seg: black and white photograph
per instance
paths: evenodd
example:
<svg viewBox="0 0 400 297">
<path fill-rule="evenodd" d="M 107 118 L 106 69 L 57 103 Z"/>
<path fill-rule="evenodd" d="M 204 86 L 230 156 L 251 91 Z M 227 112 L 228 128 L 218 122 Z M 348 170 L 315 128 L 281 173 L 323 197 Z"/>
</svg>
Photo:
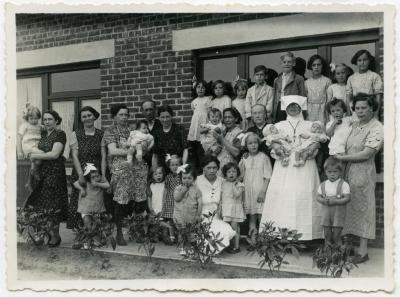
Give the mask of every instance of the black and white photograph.
<svg viewBox="0 0 400 297">
<path fill-rule="evenodd" d="M 324 6 L 285 8 L 263 6 L 235 9 L 127 6 L 123 7 L 103 6 L 96 7 L 28 5 L 17 6 L 9 4 L 7 8 L 7 164 L 7 267 L 9 289 L 117 289 L 198 290 L 204 288 L 211 290 L 327 289 L 372 291 L 393 289 L 394 109 L 393 7 L 385 6 Z"/>
</svg>

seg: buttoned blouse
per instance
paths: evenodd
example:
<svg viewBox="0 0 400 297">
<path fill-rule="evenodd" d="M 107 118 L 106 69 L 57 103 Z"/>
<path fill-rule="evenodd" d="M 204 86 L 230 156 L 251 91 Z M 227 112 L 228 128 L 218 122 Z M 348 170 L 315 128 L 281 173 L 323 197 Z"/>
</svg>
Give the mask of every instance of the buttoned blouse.
<svg viewBox="0 0 400 297">
<path fill-rule="evenodd" d="M 207 178 L 202 174 L 201 176 L 197 177 L 196 182 L 197 187 L 199 188 L 202 194 L 202 214 L 207 214 L 216 210 L 220 202 L 221 196 L 221 189 L 223 178 L 219 176 L 217 176 L 213 184 L 209 182 Z"/>
</svg>

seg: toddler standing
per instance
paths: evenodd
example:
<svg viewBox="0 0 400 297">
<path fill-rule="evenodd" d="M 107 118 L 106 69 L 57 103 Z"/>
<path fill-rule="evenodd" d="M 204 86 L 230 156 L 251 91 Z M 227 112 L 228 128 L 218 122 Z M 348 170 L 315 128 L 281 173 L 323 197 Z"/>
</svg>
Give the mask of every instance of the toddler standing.
<svg viewBox="0 0 400 297">
<path fill-rule="evenodd" d="M 243 201 L 245 187 L 243 183 L 239 181 L 240 175 L 240 170 L 237 164 L 232 162 L 230 162 L 223 166 L 222 171 L 223 175 L 225 179 L 222 184 L 221 189 L 222 211 L 222 217 L 225 222 L 228 222 L 236 233 L 233 246 L 232 245 L 226 250 L 230 253 L 236 253 L 240 252 L 239 242 L 240 236 L 240 223 L 246 219 L 244 212 L 243 206 L 244 200 Z"/>
<path fill-rule="evenodd" d="M 164 167 L 160 166 L 156 168 L 155 169 L 152 174 L 152 180 L 149 187 L 148 198 L 148 207 L 150 211 L 153 215 L 158 215 L 162 210 L 162 205 L 165 193 L 166 193 L 165 188 L 165 174 Z"/>
<path fill-rule="evenodd" d="M 221 80 L 217 80 L 213 83 L 212 87 L 213 93 L 214 94 L 213 98 L 211 102 L 211 107 L 219 109 L 222 114 L 223 110 L 231 107 L 231 99 L 229 96 L 225 95 L 226 91 L 225 82 Z"/>
<path fill-rule="evenodd" d="M 130 135 L 127 142 L 129 147 L 127 155 L 127 159 L 128 163 L 133 164 L 133 155 L 136 150 L 136 159 L 141 162 L 143 158 L 144 153 L 152 149 L 154 145 L 154 137 L 149 133 L 148 122 L 145 120 L 140 120 L 136 126 L 136 130 L 130 132 Z"/>
<path fill-rule="evenodd" d="M 344 224 L 346 213 L 346 205 L 350 200 L 350 188 L 348 183 L 341 178 L 343 170 L 343 164 L 339 161 L 332 157 L 329 157 L 324 164 L 325 173 L 328 179 L 320 184 L 318 191 L 317 201 L 322 205 L 322 225 L 324 230 L 325 244 L 328 245 L 336 245 L 340 244 L 340 237 Z"/>
</svg>

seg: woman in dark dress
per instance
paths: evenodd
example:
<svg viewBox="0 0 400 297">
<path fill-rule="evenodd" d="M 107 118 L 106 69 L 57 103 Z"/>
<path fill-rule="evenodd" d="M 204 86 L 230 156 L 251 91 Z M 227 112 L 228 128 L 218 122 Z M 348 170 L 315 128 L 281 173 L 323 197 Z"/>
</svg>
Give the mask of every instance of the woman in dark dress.
<svg viewBox="0 0 400 297">
<path fill-rule="evenodd" d="M 33 186 L 33 191 L 26 201 L 26 206 L 32 206 L 37 210 L 53 210 L 58 212 L 53 221 L 54 225 L 50 233 L 51 237 L 48 243 L 48 247 L 57 247 L 61 242 L 61 238 L 59 232 L 59 226 L 60 222 L 66 219 L 68 208 L 68 199 L 65 169 L 63 153 L 66 141 L 66 137 L 65 132 L 55 128 L 61 123 L 61 119 L 57 112 L 53 111 L 46 111 L 43 115 L 43 122 L 45 129 L 42 134 L 38 147 L 44 153 L 33 153 L 29 156 L 32 161 L 37 160 L 41 160 L 41 164 L 39 168 L 39 172 L 40 180 Z"/>
<path fill-rule="evenodd" d="M 173 116 L 173 112 L 170 106 L 166 105 L 167 106 L 160 106 L 158 109 L 158 116 L 161 123 L 162 124 L 162 128 L 157 129 L 153 134 L 155 142 L 152 166 L 154 169 L 157 165 L 164 166 L 165 162 L 165 158 L 167 154 L 173 155 L 177 155 L 182 158 L 182 163 L 185 164 L 188 158 L 188 149 L 187 136 L 184 128 L 177 124 L 172 121 Z"/>
<path fill-rule="evenodd" d="M 93 163 L 96 168 L 101 168 L 102 177 L 105 178 L 106 166 L 106 154 L 103 137 L 104 131 L 95 128 L 94 123 L 99 118 L 99 114 L 93 107 L 86 106 L 81 109 L 79 118 L 83 126 L 72 132 L 70 139 L 70 144 L 74 166 L 71 177 L 72 183 L 78 180 L 81 186 L 85 186 L 86 182 L 83 174 L 83 170 L 86 163 Z M 82 225 L 81 215 L 77 212 L 79 196 L 79 190 L 73 187 L 71 197 L 70 197 L 68 218 L 67 223 L 67 228 L 76 228 Z"/>
</svg>

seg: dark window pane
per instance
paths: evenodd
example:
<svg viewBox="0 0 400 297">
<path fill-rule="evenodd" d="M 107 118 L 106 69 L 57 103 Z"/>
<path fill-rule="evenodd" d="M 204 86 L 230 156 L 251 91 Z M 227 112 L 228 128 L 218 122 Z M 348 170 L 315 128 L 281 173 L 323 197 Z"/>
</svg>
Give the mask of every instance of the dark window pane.
<svg viewBox="0 0 400 297">
<path fill-rule="evenodd" d="M 236 78 L 237 74 L 237 57 L 232 57 L 230 58 L 212 59 L 208 60 L 204 60 L 204 80 L 209 81 L 214 81 L 219 79 L 228 82 L 232 82 Z"/>
<path fill-rule="evenodd" d="M 249 58 L 249 75 L 252 79 L 254 72 L 254 68 L 258 65 L 263 65 L 268 68 L 275 70 L 278 74 L 282 72 L 280 64 L 280 56 L 287 51 L 280 52 L 270 53 L 265 54 L 255 55 L 251 55 Z M 291 51 L 295 56 L 296 58 L 299 57 L 303 59 L 307 62 L 309 58 L 313 55 L 317 54 L 317 49 L 298 50 L 296 51 Z M 311 72 L 307 69 L 305 75 L 307 78 L 311 76 Z"/>
<path fill-rule="evenodd" d="M 375 55 L 375 43 L 366 43 L 364 44 L 347 45 L 341 46 L 333 46 L 332 49 L 332 61 L 336 64 L 340 63 L 344 63 L 349 66 L 354 70 L 352 71 L 356 71 L 357 69 L 356 65 L 352 65 L 351 63 L 351 59 L 355 53 L 359 50 L 365 49 L 369 51 L 374 57 Z"/>
<path fill-rule="evenodd" d="M 99 89 L 100 87 L 100 69 L 90 69 L 86 70 L 73 71 L 56 73 L 51 74 L 51 82 L 52 92 L 78 91 L 82 90 Z"/>
</svg>

